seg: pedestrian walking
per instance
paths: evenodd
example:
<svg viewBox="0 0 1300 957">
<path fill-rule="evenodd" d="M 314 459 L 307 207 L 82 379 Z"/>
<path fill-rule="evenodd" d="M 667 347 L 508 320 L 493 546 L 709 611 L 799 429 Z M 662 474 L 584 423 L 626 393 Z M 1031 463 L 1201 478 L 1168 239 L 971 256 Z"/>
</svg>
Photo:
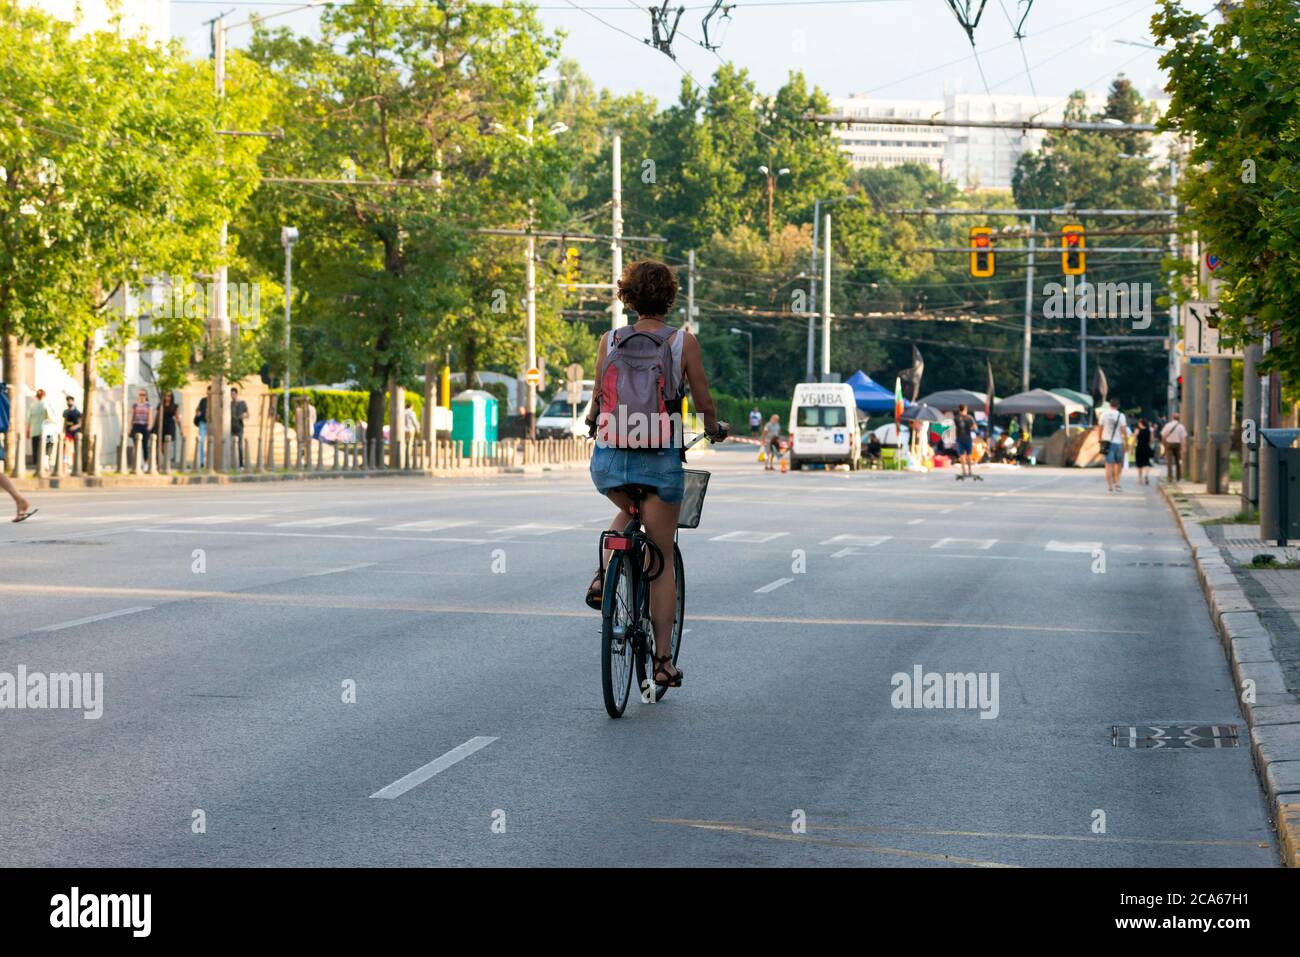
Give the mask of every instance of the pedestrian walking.
<svg viewBox="0 0 1300 957">
<path fill-rule="evenodd" d="M 974 475 L 972 465 L 972 455 L 974 446 L 973 435 L 976 429 L 976 422 L 973 416 L 969 414 L 967 404 L 959 404 L 958 410 L 953 419 L 956 451 L 959 457 L 960 469 L 956 479 L 961 480 L 970 477 L 976 480 L 982 480 L 981 476 Z"/>
<path fill-rule="evenodd" d="M 1122 492 L 1121 478 L 1123 466 L 1126 459 L 1126 443 L 1129 432 L 1126 416 L 1119 410 L 1119 398 L 1111 397 L 1109 401 L 1110 407 L 1101 413 L 1098 419 L 1100 449 L 1105 463 L 1104 468 L 1108 491 Z"/>
<path fill-rule="evenodd" d="M 131 407 L 131 426 L 128 440 L 134 445 L 136 436 L 140 436 L 142 447 L 143 463 L 147 471 L 150 461 L 149 438 L 153 422 L 153 415 L 146 389 L 139 389 L 137 396 L 137 400 Z"/>
<path fill-rule="evenodd" d="M 781 427 L 779 415 L 773 414 L 762 430 L 762 446 L 764 453 L 764 460 L 765 470 L 771 471 L 775 469 L 775 464 L 780 455 L 780 443 Z"/>
<path fill-rule="evenodd" d="M 1187 437 L 1186 427 L 1181 423 L 1179 413 L 1173 411 L 1160 432 L 1160 438 L 1163 445 L 1166 464 L 1167 481 L 1181 481 L 1181 459 L 1182 449 Z"/>
<path fill-rule="evenodd" d="M 30 503 L 17 489 L 4 470 L 5 458 L 5 440 L 10 427 L 10 403 L 7 393 L 7 387 L 0 381 L 0 487 L 14 500 L 17 512 L 13 522 L 23 522 L 38 510 L 30 508 Z"/>
<path fill-rule="evenodd" d="M 246 402 L 239 398 L 238 388 L 232 387 L 230 391 L 230 431 L 234 452 L 234 456 L 237 467 L 241 469 L 245 467 L 244 435 L 246 422 L 249 417 L 249 410 Z"/>
<path fill-rule="evenodd" d="M 762 424 L 762 416 L 760 411 L 755 406 L 749 414 L 749 422 L 751 437 L 758 438 L 760 428 Z"/>
<path fill-rule="evenodd" d="M 200 469 L 206 467 L 206 442 L 208 427 L 208 399 L 206 395 L 200 398 L 192 421 L 197 431 L 198 453 L 198 460 Z"/>
<path fill-rule="evenodd" d="M 171 454 L 167 461 L 172 465 L 176 459 L 176 451 L 179 444 L 179 431 L 178 408 L 175 402 L 174 395 L 169 391 L 163 394 L 157 419 L 157 426 L 159 433 L 159 461 L 162 462 L 164 455 Z M 169 438 L 171 440 L 170 453 L 166 443 Z"/>
<path fill-rule="evenodd" d="M 1148 472 L 1152 463 L 1154 440 L 1154 430 L 1144 417 L 1139 417 L 1135 434 L 1135 464 L 1138 476 L 1138 480 L 1141 484 L 1149 485 L 1149 479 Z"/>
<path fill-rule="evenodd" d="M 28 405 L 28 434 L 31 441 L 33 469 L 42 472 L 46 451 L 52 452 L 52 441 L 47 445 L 45 433 L 49 424 L 55 421 L 45 401 L 45 390 L 37 388 L 34 400 Z"/>
</svg>

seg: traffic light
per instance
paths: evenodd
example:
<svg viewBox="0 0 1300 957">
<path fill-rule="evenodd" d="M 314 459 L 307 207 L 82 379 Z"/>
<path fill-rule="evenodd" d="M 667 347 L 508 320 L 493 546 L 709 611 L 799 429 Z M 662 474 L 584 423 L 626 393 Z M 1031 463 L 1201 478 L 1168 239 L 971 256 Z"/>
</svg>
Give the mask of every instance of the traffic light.
<svg viewBox="0 0 1300 957">
<path fill-rule="evenodd" d="M 566 285 L 570 291 L 574 290 L 578 277 L 579 251 L 576 247 L 568 247 L 566 250 L 565 263 L 565 279 Z"/>
<path fill-rule="evenodd" d="M 993 250 L 991 227 L 974 227 L 970 229 L 969 238 L 971 250 L 970 257 L 970 274 L 974 277 L 992 277 L 995 272 L 995 254 Z"/>
<path fill-rule="evenodd" d="M 1063 272 L 1067 275 L 1082 275 L 1086 270 L 1086 241 L 1083 225 L 1073 224 L 1062 227 L 1062 248 L 1061 259 Z"/>
</svg>

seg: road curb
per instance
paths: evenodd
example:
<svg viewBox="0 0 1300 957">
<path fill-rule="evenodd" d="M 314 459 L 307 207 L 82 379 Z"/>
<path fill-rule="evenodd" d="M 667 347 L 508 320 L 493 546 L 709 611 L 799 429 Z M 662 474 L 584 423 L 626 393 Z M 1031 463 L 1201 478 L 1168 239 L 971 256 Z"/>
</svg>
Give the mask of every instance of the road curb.
<svg viewBox="0 0 1300 957">
<path fill-rule="evenodd" d="M 1284 865 L 1300 868 L 1300 699 L 1287 691 L 1282 669 L 1273 652 L 1271 638 L 1228 563 L 1179 493 L 1163 482 L 1158 487 L 1192 553 L 1195 570 L 1229 666 L 1248 725 L 1252 758 L 1272 811 Z"/>
<path fill-rule="evenodd" d="M 179 486 L 244 484 L 248 483 L 391 478 L 428 478 L 437 479 L 476 478 L 520 474 L 542 474 L 548 472 L 587 468 L 588 462 L 573 462 L 503 466 L 477 466 L 452 469 L 412 470 L 403 469 L 325 470 L 314 472 L 224 474 L 217 473 L 144 475 L 69 476 L 19 479 L 14 482 L 21 491 L 42 491 L 102 488 L 161 488 Z"/>
</svg>

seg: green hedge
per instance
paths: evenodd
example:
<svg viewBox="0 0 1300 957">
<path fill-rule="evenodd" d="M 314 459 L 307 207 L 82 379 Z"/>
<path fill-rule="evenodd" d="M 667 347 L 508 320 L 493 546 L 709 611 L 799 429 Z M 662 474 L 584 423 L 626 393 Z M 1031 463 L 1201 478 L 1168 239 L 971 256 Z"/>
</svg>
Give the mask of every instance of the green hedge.
<svg viewBox="0 0 1300 957">
<path fill-rule="evenodd" d="M 307 396 L 316 409 L 318 421 L 333 419 L 340 422 L 350 421 L 357 422 L 366 421 L 370 393 L 363 391 L 291 388 L 291 401 L 295 401 L 301 396 Z M 412 406 L 417 416 L 422 418 L 423 394 L 407 390 L 406 399 Z M 282 389 L 271 389 L 270 394 L 276 396 L 275 410 L 277 421 L 282 410 Z M 385 422 L 388 422 L 388 405 L 385 401 Z"/>
<path fill-rule="evenodd" d="M 787 420 L 790 410 L 791 398 L 757 398 L 753 400 L 712 392 L 719 418 L 731 424 L 733 434 L 748 435 L 749 428 L 748 419 L 751 410 L 757 406 L 765 422 L 773 414 L 778 414 L 784 430 L 788 428 Z"/>
</svg>

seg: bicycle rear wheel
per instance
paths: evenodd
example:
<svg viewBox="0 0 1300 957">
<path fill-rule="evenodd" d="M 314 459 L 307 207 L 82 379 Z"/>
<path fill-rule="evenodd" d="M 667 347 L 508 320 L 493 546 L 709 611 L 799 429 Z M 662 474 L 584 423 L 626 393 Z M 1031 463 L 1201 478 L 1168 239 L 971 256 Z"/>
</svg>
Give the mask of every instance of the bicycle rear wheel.
<svg viewBox="0 0 1300 957">
<path fill-rule="evenodd" d="M 679 547 L 674 542 L 674 567 L 676 586 L 671 654 L 673 664 L 677 665 L 684 628 L 685 589 L 683 562 Z M 644 688 L 648 676 L 646 658 L 638 655 L 636 661 L 637 683 L 639 688 Z M 669 689 L 667 685 L 656 684 L 656 702 L 662 699 Z"/>
<path fill-rule="evenodd" d="M 633 637 L 636 626 L 636 613 L 633 584 L 629 569 L 625 568 L 622 555 L 616 552 L 611 555 L 605 577 L 602 604 L 602 628 L 601 651 L 602 688 L 605 707 L 611 718 L 620 718 L 624 712 L 630 691 L 635 653 Z"/>
</svg>

